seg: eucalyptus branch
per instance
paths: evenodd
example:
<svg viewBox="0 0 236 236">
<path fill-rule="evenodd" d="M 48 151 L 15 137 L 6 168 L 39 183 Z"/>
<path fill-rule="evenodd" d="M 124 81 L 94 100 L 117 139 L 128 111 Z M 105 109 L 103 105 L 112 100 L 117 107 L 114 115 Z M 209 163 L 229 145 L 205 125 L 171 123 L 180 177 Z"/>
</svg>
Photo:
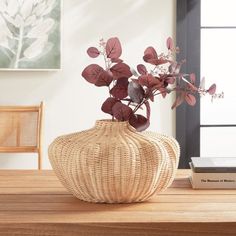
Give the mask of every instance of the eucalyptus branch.
<svg viewBox="0 0 236 236">
<path fill-rule="evenodd" d="M 197 87 L 195 84 L 195 74 L 180 73 L 181 66 L 185 61 L 183 60 L 179 62 L 175 61 L 174 56 L 179 50 L 174 44 L 172 39 L 168 38 L 166 43 L 168 51 L 167 55 L 163 53 L 158 54 L 154 48 L 150 46 L 144 52 L 143 60 L 152 65 L 152 69 L 148 70 L 145 65 L 141 64 L 137 66 L 138 73 L 120 59 L 122 51 L 121 45 L 118 38 L 114 37 L 105 42 L 104 40 L 100 40 L 101 51 L 94 47 L 90 47 L 87 52 L 90 57 L 94 58 L 100 55 L 103 56 L 105 64 L 105 69 L 96 64 L 92 64 L 86 67 L 82 73 L 82 76 L 89 82 L 97 86 L 108 86 L 109 96 L 102 105 L 102 111 L 112 116 L 112 120 L 125 121 L 129 121 L 131 125 L 140 131 L 144 130 L 149 126 L 150 110 L 149 100 L 154 101 L 153 98 L 159 95 L 165 95 L 174 92 L 177 94 L 176 99 L 172 106 L 173 109 L 178 106 L 184 101 L 185 101 L 192 106 L 196 103 L 195 95 L 209 93 L 211 95 L 215 94 L 216 85 L 214 83 L 210 88 L 206 89 L 203 85 L 205 80 Z M 144 108 L 144 103 L 146 110 L 146 116 L 137 113 L 138 110 Z M 222 97 L 222 95 L 214 97 Z"/>
<path fill-rule="evenodd" d="M 145 102 L 149 100 L 148 98 L 144 98 L 141 103 L 136 106 L 133 111 L 134 114 Z"/>
</svg>

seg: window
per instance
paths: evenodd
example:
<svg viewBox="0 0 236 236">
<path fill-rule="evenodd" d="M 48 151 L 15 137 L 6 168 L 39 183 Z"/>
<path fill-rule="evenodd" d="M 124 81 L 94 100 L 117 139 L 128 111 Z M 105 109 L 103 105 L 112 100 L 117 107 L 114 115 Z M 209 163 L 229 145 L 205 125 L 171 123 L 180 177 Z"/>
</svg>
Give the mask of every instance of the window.
<svg viewBox="0 0 236 236">
<path fill-rule="evenodd" d="M 210 100 L 205 98 L 201 99 L 200 114 L 200 156 L 213 156 L 217 157 L 232 156 L 236 156 L 236 149 L 234 148 L 236 137 L 236 114 L 235 110 L 236 104 L 236 97 L 234 93 L 236 85 L 236 77 L 233 72 L 233 68 L 235 68 L 236 36 L 236 18 L 235 16 L 236 0 L 201 0 L 201 60 L 200 67 L 201 75 L 204 75 L 209 83 L 215 81 L 220 89 L 223 89 L 226 95 L 225 99 L 217 100 L 212 104 Z M 211 10 L 214 5 L 214 11 Z"/>
<path fill-rule="evenodd" d="M 220 90 L 223 90 L 226 95 L 225 99 L 217 100 L 212 103 L 210 97 L 205 97 L 198 100 L 196 107 L 189 107 L 185 104 L 177 109 L 176 132 L 177 139 L 180 143 L 182 152 L 179 168 L 188 168 L 191 156 L 210 156 L 214 157 L 231 156 L 236 156 L 236 149 L 234 148 L 236 137 L 236 114 L 235 110 L 236 104 L 236 97 L 234 94 L 234 90 L 236 83 L 236 79 L 233 70 L 235 68 L 236 36 L 236 17 L 235 12 L 236 4 L 236 0 L 177 0 L 177 43 L 183 50 L 178 57 L 187 59 L 187 63 L 184 69 L 188 72 L 195 72 L 199 81 L 200 77 L 206 76 L 206 87 L 215 82 Z"/>
</svg>

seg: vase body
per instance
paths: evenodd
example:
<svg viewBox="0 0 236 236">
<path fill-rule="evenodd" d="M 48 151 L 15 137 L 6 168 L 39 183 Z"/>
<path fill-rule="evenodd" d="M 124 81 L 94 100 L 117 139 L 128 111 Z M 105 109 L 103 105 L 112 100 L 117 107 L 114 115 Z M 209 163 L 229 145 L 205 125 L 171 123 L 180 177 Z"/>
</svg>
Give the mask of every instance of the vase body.
<svg viewBox="0 0 236 236">
<path fill-rule="evenodd" d="M 62 183 L 73 195 L 82 200 L 92 202 L 121 203 L 138 202 L 147 200 L 155 193 L 162 191 L 170 185 L 174 178 L 178 163 L 180 151 L 178 143 L 173 138 L 149 132 L 138 132 L 126 122 L 116 122 L 108 120 L 101 120 L 96 122 L 95 127 L 88 130 L 68 135 L 58 137 L 49 147 L 49 158 L 52 166 L 56 174 Z"/>
</svg>

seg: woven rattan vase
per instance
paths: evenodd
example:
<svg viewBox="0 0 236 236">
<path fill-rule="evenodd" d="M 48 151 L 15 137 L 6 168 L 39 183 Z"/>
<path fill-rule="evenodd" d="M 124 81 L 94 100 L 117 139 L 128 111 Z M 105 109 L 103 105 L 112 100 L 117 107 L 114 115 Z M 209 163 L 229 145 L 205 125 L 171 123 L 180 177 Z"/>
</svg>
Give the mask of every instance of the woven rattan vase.
<svg viewBox="0 0 236 236">
<path fill-rule="evenodd" d="M 116 122 L 108 120 L 97 121 L 94 128 L 81 132 L 59 137 L 49 146 L 49 159 L 56 174 L 62 183 L 73 195 L 82 200 L 92 202 L 120 203 L 139 202 L 147 200 L 155 193 L 165 190 L 172 182 L 177 168 L 179 156 L 179 146 L 175 139 L 154 133 L 148 132 L 141 133 L 137 131 L 126 122 Z"/>
</svg>

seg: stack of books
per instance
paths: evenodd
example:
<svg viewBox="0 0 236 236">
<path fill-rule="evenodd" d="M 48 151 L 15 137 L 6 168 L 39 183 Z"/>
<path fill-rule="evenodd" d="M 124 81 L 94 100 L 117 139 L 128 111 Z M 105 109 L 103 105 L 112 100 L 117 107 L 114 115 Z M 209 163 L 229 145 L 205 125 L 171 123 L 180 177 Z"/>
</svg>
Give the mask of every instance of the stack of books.
<svg viewBox="0 0 236 236">
<path fill-rule="evenodd" d="M 192 157 L 191 160 L 190 165 L 192 172 L 191 170 L 191 175 L 190 180 L 194 189 L 236 189 L 236 158 L 228 158 L 224 157 L 220 158 Z"/>
</svg>

